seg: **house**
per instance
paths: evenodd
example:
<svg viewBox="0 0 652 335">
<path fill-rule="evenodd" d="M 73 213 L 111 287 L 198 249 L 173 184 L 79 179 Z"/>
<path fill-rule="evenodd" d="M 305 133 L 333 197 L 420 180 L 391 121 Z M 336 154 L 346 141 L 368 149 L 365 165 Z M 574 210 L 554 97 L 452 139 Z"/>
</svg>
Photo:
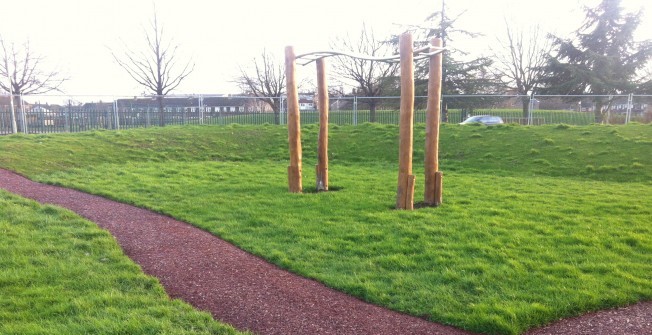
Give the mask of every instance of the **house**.
<svg viewBox="0 0 652 335">
<path fill-rule="evenodd" d="M 2 94 L 4 95 L 0 95 L 0 108 L 5 109 L 9 108 L 10 104 L 11 104 L 10 99 L 8 94 L 6 95 Z"/>
<path fill-rule="evenodd" d="M 165 112 L 178 112 L 195 113 L 199 112 L 210 113 L 232 113 L 245 112 L 247 108 L 247 98 L 224 96 L 211 96 L 207 97 L 190 96 L 186 97 L 163 97 L 163 105 Z M 159 109 L 159 103 L 156 98 L 146 97 L 135 97 L 132 99 L 119 99 L 116 101 L 119 109 L 144 110 L 155 109 Z"/>
<path fill-rule="evenodd" d="M 205 111 L 205 112 L 220 113 L 243 113 L 247 111 L 248 107 L 248 100 L 251 100 L 251 98 L 245 97 L 221 96 L 216 96 L 212 97 L 202 97 L 202 105 Z"/>
<path fill-rule="evenodd" d="M 54 126 L 57 118 L 57 112 L 51 110 L 42 105 L 36 105 L 26 110 L 27 114 L 28 122 L 31 123 L 38 122 L 38 124 L 45 126 Z"/>
<path fill-rule="evenodd" d="M 84 110 L 99 111 L 109 111 L 113 110 L 113 102 L 103 102 L 102 101 L 95 103 L 96 102 L 89 103 L 85 103 L 82 105 L 82 109 Z"/>
<path fill-rule="evenodd" d="M 315 102 L 314 93 L 308 93 L 306 94 L 299 94 L 299 110 L 302 111 L 313 111 L 316 109 L 315 106 Z"/>
<path fill-rule="evenodd" d="M 648 109 L 649 105 L 645 103 L 632 103 L 630 104 L 626 102 L 618 102 L 620 103 L 615 103 L 612 108 L 613 112 L 626 114 L 628 110 L 628 108 L 630 108 L 632 115 L 641 115 L 645 113 Z"/>
<path fill-rule="evenodd" d="M 258 98 L 251 96 L 252 97 L 247 97 L 245 104 L 246 111 L 252 113 L 252 112 L 257 113 L 269 113 L 273 112 L 273 109 L 271 105 L 266 102 L 259 98 Z M 269 98 L 272 99 L 278 99 L 276 98 Z"/>
<path fill-rule="evenodd" d="M 316 102 L 317 100 L 314 93 L 300 93 L 298 94 L 299 102 L 299 110 L 302 111 L 315 111 L 316 109 Z M 285 93 L 282 97 L 283 101 L 287 101 L 288 97 Z"/>
</svg>

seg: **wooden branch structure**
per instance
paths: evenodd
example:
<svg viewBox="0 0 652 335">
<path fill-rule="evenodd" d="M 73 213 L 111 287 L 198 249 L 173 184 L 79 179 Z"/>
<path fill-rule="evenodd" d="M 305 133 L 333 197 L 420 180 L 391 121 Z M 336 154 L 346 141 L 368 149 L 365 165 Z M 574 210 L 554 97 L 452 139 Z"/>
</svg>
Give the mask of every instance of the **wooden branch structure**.
<svg viewBox="0 0 652 335">
<path fill-rule="evenodd" d="M 297 60 L 301 59 L 302 66 L 316 61 L 318 82 L 318 106 L 320 118 L 320 128 L 318 142 L 318 163 L 316 167 L 316 191 L 328 191 L 328 110 L 329 106 L 325 58 L 333 56 L 342 56 L 381 62 L 400 62 L 401 72 L 401 90 L 399 144 L 399 171 L 396 204 L 397 209 L 414 209 L 414 197 L 415 177 L 412 173 L 414 102 L 414 60 L 430 59 L 430 69 L 428 89 L 428 102 L 426 152 L 425 162 L 426 180 L 425 204 L 437 206 L 442 203 L 442 176 L 438 166 L 439 132 L 442 54 L 444 50 L 440 39 L 433 39 L 432 45 L 414 50 L 411 33 L 405 33 L 400 36 L 399 54 L 386 57 L 375 57 L 336 51 L 321 51 L 295 55 L 293 47 L 289 46 L 285 49 L 286 78 L 287 82 L 288 138 L 290 153 L 290 164 L 288 168 L 289 192 L 302 193 L 302 166 L 301 137 L 298 93 L 295 73 Z"/>
<path fill-rule="evenodd" d="M 300 65 L 305 65 L 317 60 L 320 59 L 333 56 L 342 56 L 364 60 L 394 63 L 400 62 L 400 54 L 384 57 L 377 57 L 360 54 L 341 51 L 334 51 L 330 50 L 328 51 L 319 51 L 302 54 L 296 56 L 298 60 L 301 59 Z M 430 46 L 426 46 L 415 50 L 413 50 L 413 61 L 417 60 L 428 59 L 432 56 L 443 52 L 446 49 L 441 47 L 437 48 L 434 48 Z"/>
<path fill-rule="evenodd" d="M 296 64 L 294 51 L 293 47 L 289 46 L 285 50 L 285 58 L 287 89 L 287 98 L 288 118 L 287 122 L 288 126 L 288 138 L 290 154 L 290 164 L 288 167 L 288 177 L 289 191 L 293 193 L 302 193 L 302 159 L 301 138 L 300 117 L 298 93 L 295 72 Z"/>
<path fill-rule="evenodd" d="M 442 61 L 442 54 L 441 53 L 431 56 L 429 66 L 428 92 L 426 122 L 425 165 L 425 170 L 424 204 L 432 206 L 439 206 L 442 202 L 442 193 L 443 175 L 439 168 L 439 135 L 441 108 Z M 433 49 L 436 50 L 442 46 L 442 40 L 439 38 L 433 38 L 432 43 Z"/>
</svg>

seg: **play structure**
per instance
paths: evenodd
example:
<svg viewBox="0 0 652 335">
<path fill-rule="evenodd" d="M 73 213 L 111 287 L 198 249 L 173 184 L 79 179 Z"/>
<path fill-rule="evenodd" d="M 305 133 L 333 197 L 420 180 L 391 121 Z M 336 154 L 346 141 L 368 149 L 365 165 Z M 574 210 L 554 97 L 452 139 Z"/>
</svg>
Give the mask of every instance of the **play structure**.
<svg viewBox="0 0 652 335">
<path fill-rule="evenodd" d="M 318 105 L 320 124 L 318 143 L 318 163 L 316 167 L 316 187 L 318 191 L 328 191 L 328 111 L 329 105 L 325 58 L 333 56 L 348 57 L 381 62 L 400 62 L 401 93 L 400 102 L 399 141 L 399 167 L 396 205 L 396 209 L 414 209 L 414 197 L 415 177 L 412 173 L 414 103 L 414 60 L 429 59 L 429 71 L 426 126 L 425 161 L 425 181 L 424 204 L 430 206 L 439 206 L 442 202 L 442 174 L 438 165 L 442 56 L 443 51 L 441 39 L 436 38 L 431 41 L 431 45 L 418 49 L 414 49 L 411 33 L 405 33 L 400 36 L 399 45 L 399 54 L 383 58 L 333 51 L 324 51 L 295 55 L 293 47 L 288 45 L 285 50 L 285 58 L 287 89 L 287 117 L 290 164 L 288 168 L 289 192 L 302 193 L 302 158 L 299 102 L 296 78 L 296 68 L 297 60 L 302 60 L 304 65 L 315 62 L 317 67 Z"/>
</svg>

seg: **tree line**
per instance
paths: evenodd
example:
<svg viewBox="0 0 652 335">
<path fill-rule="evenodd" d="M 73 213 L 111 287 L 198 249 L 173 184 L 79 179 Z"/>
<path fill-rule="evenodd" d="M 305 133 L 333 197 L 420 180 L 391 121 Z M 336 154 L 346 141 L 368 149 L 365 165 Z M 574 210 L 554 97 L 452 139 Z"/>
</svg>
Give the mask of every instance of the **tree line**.
<svg viewBox="0 0 652 335">
<path fill-rule="evenodd" d="M 570 96 L 581 95 L 595 95 L 596 119 L 599 123 L 612 102 L 608 96 L 630 93 L 652 94 L 652 82 L 649 65 L 652 54 L 652 40 L 635 41 L 634 34 L 641 21 L 642 11 L 631 13 L 622 9 L 621 0 L 602 0 L 597 6 L 584 8 L 585 18 L 579 27 L 568 37 L 546 34 L 538 27 L 523 30 L 504 21 L 504 32 L 491 56 L 473 57 L 454 47 L 456 39 L 475 37 L 479 34 L 457 27 L 457 21 L 464 13 L 451 16 L 443 0 L 441 10 L 427 16 L 421 25 L 408 28 L 417 36 L 415 40 L 426 41 L 435 36 L 443 39 L 446 50 L 444 55 L 442 95 L 490 95 L 510 92 L 523 96 L 530 96 L 535 93 Z M 179 59 L 178 52 L 179 45 L 165 34 L 155 12 L 149 27 L 144 29 L 145 49 L 141 52 L 128 51 L 139 49 L 126 47 L 122 53 L 111 52 L 116 63 L 126 71 L 132 79 L 157 98 L 159 109 L 163 110 L 163 98 L 179 86 L 195 69 L 191 59 Z M 342 96 L 354 94 L 370 98 L 359 101 L 368 106 L 372 123 L 380 96 L 396 95 L 400 91 L 397 65 L 337 56 L 333 58 L 332 65 L 337 78 L 341 81 L 331 93 Z M 29 43 L 18 46 L 7 43 L 0 37 L 0 89 L 15 96 L 23 94 L 40 94 L 60 90 L 61 84 L 68 79 L 57 71 L 48 71 L 42 68 L 43 57 L 30 50 Z M 279 123 L 280 98 L 285 92 L 285 73 L 282 61 L 266 50 L 262 50 L 261 54 L 248 64 L 239 66 L 239 77 L 233 79 L 239 86 L 243 93 L 257 97 L 271 107 Z M 331 43 L 331 49 L 380 57 L 396 53 L 398 45 L 397 36 L 378 37 L 369 26 L 363 24 L 360 31 L 336 38 Z M 427 63 L 416 63 L 415 74 L 416 94 L 425 95 L 427 84 Z M 464 103 L 443 101 L 443 118 L 449 108 L 472 108 L 486 98 L 466 99 Z M 524 117 L 528 109 L 529 99 L 523 98 Z M 158 125 L 164 126 L 163 112 Z"/>
<path fill-rule="evenodd" d="M 577 95 L 596 95 L 594 110 L 597 122 L 603 122 L 605 112 L 613 101 L 608 96 L 631 93 L 642 94 L 652 94 L 652 74 L 648 68 L 652 54 L 652 40 L 634 41 L 634 33 L 641 22 L 642 12 L 629 13 L 624 11 L 619 0 L 604 0 L 593 8 L 585 7 L 585 19 L 570 37 L 563 37 L 546 34 L 538 26 L 525 30 L 514 27 L 505 21 L 505 30 L 491 56 L 473 58 L 463 51 L 453 47 L 457 39 L 478 37 L 477 33 L 458 28 L 456 23 L 462 14 L 450 16 L 444 1 L 441 10 L 429 15 L 423 24 L 412 29 L 418 40 L 426 41 L 433 37 L 442 38 L 446 49 L 443 62 L 442 95 L 488 95 L 503 94 L 508 92 L 527 97 L 535 93 L 568 96 L 567 100 L 578 99 Z M 360 99 L 370 109 L 370 121 L 374 121 L 376 108 L 381 96 L 399 95 L 399 82 L 397 65 L 336 56 L 333 62 L 336 75 L 353 87 L 351 93 L 371 99 Z M 360 32 L 335 39 L 331 44 L 331 49 L 374 56 L 384 56 L 397 52 L 398 36 L 379 38 L 370 28 L 363 24 Z M 240 68 L 241 76 L 236 80 L 244 92 L 267 98 L 280 97 L 284 91 L 278 88 L 273 92 L 258 89 L 267 86 L 271 79 L 261 75 L 261 71 L 252 72 L 247 68 Z M 426 61 L 415 65 L 416 95 L 426 95 L 428 68 Z M 492 97 L 479 97 L 461 102 L 449 102 L 443 99 L 443 117 L 446 118 L 449 103 L 453 103 L 455 108 L 471 108 L 484 103 Z M 261 58 L 253 59 L 254 69 L 279 67 L 277 79 L 281 79 L 283 74 L 279 66 L 265 50 Z M 523 116 L 527 117 L 530 98 L 523 98 Z M 335 90 L 332 94 L 343 95 L 347 93 Z"/>
</svg>

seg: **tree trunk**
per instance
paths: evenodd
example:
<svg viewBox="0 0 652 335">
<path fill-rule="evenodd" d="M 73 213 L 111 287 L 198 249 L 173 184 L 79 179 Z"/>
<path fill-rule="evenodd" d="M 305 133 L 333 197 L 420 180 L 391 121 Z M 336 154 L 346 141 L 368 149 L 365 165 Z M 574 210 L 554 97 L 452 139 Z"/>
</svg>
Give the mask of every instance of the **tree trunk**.
<svg viewBox="0 0 652 335">
<path fill-rule="evenodd" d="M 261 100 L 263 101 L 267 104 L 272 107 L 273 112 L 274 116 L 274 124 L 276 125 L 280 125 L 280 108 L 281 110 L 280 102 L 271 98 L 271 102 L 268 100 Z"/>
<path fill-rule="evenodd" d="M 596 123 L 601 124 L 603 121 L 602 109 L 603 105 L 602 101 L 596 101 L 595 104 L 595 111 L 594 109 L 595 121 Z"/>
<path fill-rule="evenodd" d="M 159 94 L 160 95 L 157 95 L 158 106 L 159 118 L 159 125 L 160 127 L 164 127 L 165 125 L 165 119 L 163 101 L 163 95 Z"/>
<path fill-rule="evenodd" d="M 278 104 L 273 104 L 272 106 L 274 117 L 274 124 L 276 125 L 280 125 L 280 106 L 276 105 Z"/>
<path fill-rule="evenodd" d="M 373 99 L 371 99 L 369 103 L 370 114 L 369 115 L 369 122 L 376 122 L 376 111 L 377 101 Z"/>
<path fill-rule="evenodd" d="M 529 96 L 527 97 L 522 98 L 522 106 L 523 118 L 526 119 L 524 124 L 527 124 L 527 120 L 529 117 L 529 112 L 530 98 Z"/>
<path fill-rule="evenodd" d="M 26 111 L 24 110 L 23 101 L 21 97 L 21 93 L 17 93 L 14 97 L 14 104 L 15 108 L 14 113 L 18 113 L 13 115 L 17 120 L 17 128 L 18 132 L 28 133 L 27 124 L 27 118 L 25 114 Z"/>
</svg>

